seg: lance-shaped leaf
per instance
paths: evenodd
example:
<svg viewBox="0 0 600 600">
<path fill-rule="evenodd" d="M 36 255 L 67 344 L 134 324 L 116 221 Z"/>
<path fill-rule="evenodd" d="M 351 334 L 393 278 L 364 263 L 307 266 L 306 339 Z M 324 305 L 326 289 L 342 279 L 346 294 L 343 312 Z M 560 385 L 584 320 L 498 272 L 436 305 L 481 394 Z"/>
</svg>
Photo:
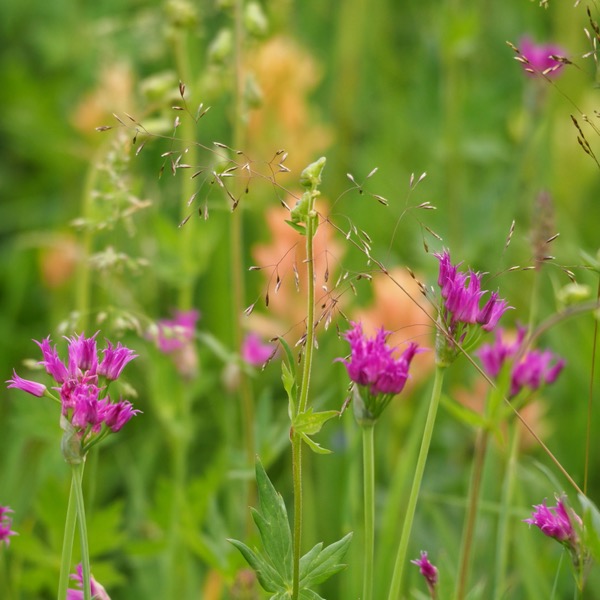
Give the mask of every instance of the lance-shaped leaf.
<svg viewBox="0 0 600 600">
<path fill-rule="evenodd" d="M 336 573 L 344 569 L 346 565 L 340 562 L 343 558 L 347 551 L 353 534 L 349 533 L 345 537 L 323 549 L 323 544 L 319 543 L 300 559 L 300 588 L 306 589 L 323 582 Z"/>
<path fill-rule="evenodd" d="M 286 354 L 288 363 L 287 365 L 285 361 L 282 361 L 282 381 L 288 397 L 288 412 L 290 420 L 293 420 L 296 411 L 298 390 L 295 360 L 291 349 L 287 343 L 283 338 L 279 338 L 280 342 Z"/>
<path fill-rule="evenodd" d="M 260 555 L 259 551 L 254 551 L 245 544 L 237 540 L 229 539 L 228 541 L 236 547 L 250 566 L 256 573 L 259 582 L 263 589 L 269 592 L 275 592 L 284 589 L 285 585 L 280 575 L 274 567 Z"/>
<path fill-rule="evenodd" d="M 296 433 L 310 435 L 314 435 L 320 431 L 324 423 L 331 419 L 340 415 L 338 411 L 333 410 L 331 411 L 313 412 L 312 406 L 304 412 L 297 415 L 294 419 L 292 425 Z"/>
<path fill-rule="evenodd" d="M 292 538 L 286 508 L 282 497 L 275 489 L 268 477 L 260 461 L 256 461 L 256 477 L 260 509 L 252 509 L 252 516 L 259 530 L 264 550 L 269 560 L 284 581 L 288 582 L 292 580 Z"/>
</svg>

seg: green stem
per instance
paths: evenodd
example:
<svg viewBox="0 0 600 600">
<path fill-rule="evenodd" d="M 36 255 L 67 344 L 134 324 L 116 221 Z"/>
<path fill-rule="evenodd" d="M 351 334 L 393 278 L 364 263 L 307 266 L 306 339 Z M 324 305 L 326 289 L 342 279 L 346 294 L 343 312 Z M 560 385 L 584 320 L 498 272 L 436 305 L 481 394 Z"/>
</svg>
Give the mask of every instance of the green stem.
<svg viewBox="0 0 600 600">
<path fill-rule="evenodd" d="M 456 600 L 463 600 L 469 579 L 471 551 L 476 522 L 478 513 L 480 490 L 486 455 L 489 437 L 489 430 L 480 430 L 477 435 L 475 447 L 475 453 L 469 491 L 466 520 L 464 525 L 461 543 L 459 566 L 459 572 L 455 596 Z"/>
<path fill-rule="evenodd" d="M 388 600 L 397 600 L 400 596 L 403 573 L 415 511 L 433 432 L 438 407 L 441 395 L 442 385 L 446 367 L 438 365 L 436 369 L 430 404 L 414 476 L 397 554 Z"/>
<path fill-rule="evenodd" d="M 83 493 L 83 488 L 82 484 L 83 478 L 84 462 L 72 465 L 73 481 L 75 495 L 75 499 L 79 528 L 81 551 L 83 596 L 84 600 L 91 600 L 91 580 L 90 567 L 89 550 Z"/>
<path fill-rule="evenodd" d="M 71 482 L 70 491 L 64 530 L 60 574 L 59 579 L 58 600 L 65 600 L 69 583 L 69 578 L 71 566 L 72 551 L 74 539 L 76 520 L 77 516 L 75 496 L 75 477 L 74 473 Z"/>
<path fill-rule="evenodd" d="M 298 434 L 294 434 L 292 441 L 293 484 L 294 500 L 294 525 L 293 564 L 292 600 L 297 600 L 299 592 L 299 567 L 301 551 L 302 523 L 302 439 Z"/>
<path fill-rule="evenodd" d="M 505 597 L 506 583 L 506 575 L 508 559 L 509 537 L 509 518 L 512 499 L 514 492 L 516 477 L 517 458 L 520 438 L 519 431 L 519 426 L 517 422 L 513 422 L 511 428 L 511 437 L 509 454 L 507 467 L 502 489 L 501 504 L 498 524 L 496 565 L 495 570 L 495 599 L 500 600 Z"/>
<path fill-rule="evenodd" d="M 374 495 L 374 424 L 362 426 L 363 449 L 364 491 L 364 561 L 363 600 L 372 600 L 373 594 L 374 547 L 374 524 L 375 518 Z"/>
<path fill-rule="evenodd" d="M 317 217 L 314 213 L 314 197 L 310 204 L 306 226 L 306 251 L 307 273 L 307 329 L 305 347 L 302 379 L 297 414 L 304 413 L 307 407 L 314 346 L 314 298 L 315 294 L 314 283 L 313 238 L 315 234 Z M 294 543 L 292 600 L 297 600 L 299 592 L 299 578 L 301 547 L 302 521 L 302 438 L 293 431 L 292 436 L 294 490 Z"/>
</svg>

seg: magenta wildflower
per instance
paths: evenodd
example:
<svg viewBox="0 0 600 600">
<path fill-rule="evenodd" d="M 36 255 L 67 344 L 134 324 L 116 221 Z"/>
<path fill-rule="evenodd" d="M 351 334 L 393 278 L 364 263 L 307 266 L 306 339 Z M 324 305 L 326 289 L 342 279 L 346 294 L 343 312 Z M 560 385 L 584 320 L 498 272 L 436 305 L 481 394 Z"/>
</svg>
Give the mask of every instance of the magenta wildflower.
<svg viewBox="0 0 600 600">
<path fill-rule="evenodd" d="M 107 348 L 103 350 L 103 359 L 98 368 L 98 374 L 109 380 L 116 380 L 120 375 L 124 367 L 137 356 L 133 351 L 123 346 L 119 341 L 115 347 L 107 340 Z"/>
<path fill-rule="evenodd" d="M 12 388 L 19 389 L 35 396 L 40 397 L 44 395 L 47 389 L 45 385 L 34 381 L 28 380 L 23 379 L 16 374 L 16 371 L 13 370 L 13 378 L 5 382 L 9 384 L 6 388 Z"/>
<path fill-rule="evenodd" d="M 66 433 L 62 445 L 64 454 L 69 462 L 80 461 L 90 447 L 104 437 L 107 433 L 119 431 L 132 416 L 139 413 L 128 401 L 124 400 L 114 403 L 106 393 L 106 387 L 99 386 L 99 376 L 111 381 L 118 378 L 126 364 L 136 357 L 133 351 L 118 343 L 116 347 L 107 341 L 107 347 L 102 351 L 103 359 L 99 364 L 96 334 L 88 339 L 82 334 L 68 339 L 68 360 L 66 364 L 60 358 L 55 348 L 51 346 L 49 337 L 37 343 L 41 350 L 44 360 L 40 362 L 59 385 L 53 389 L 58 392 L 60 398 L 56 398 L 61 404 L 61 426 Z M 8 381 L 10 387 L 15 387 L 36 395 L 50 395 L 45 386 L 24 380 L 14 373 L 13 379 Z"/>
<path fill-rule="evenodd" d="M 545 385 L 554 383 L 565 365 L 565 360 L 557 357 L 549 351 L 532 350 L 525 352 L 523 345 L 527 329 L 520 327 L 517 333 L 517 339 L 512 343 L 508 343 L 503 340 L 503 329 L 498 329 L 494 343 L 483 345 L 477 352 L 485 371 L 489 376 L 494 378 L 498 376 L 505 363 L 517 357 L 518 362 L 512 365 L 510 395 L 515 396 L 524 388 L 534 391 Z"/>
<path fill-rule="evenodd" d="M 10 515 L 14 512 L 7 506 L 0 506 L 0 544 L 4 543 L 8 547 L 10 543 L 10 537 L 14 535 L 18 535 L 16 532 L 11 530 L 12 524 L 12 519 Z"/>
<path fill-rule="evenodd" d="M 91 575 L 90 582 L 91 595 L 94 600 L 111 600 L 102 584 L 101 586 Z M 84 596 L 83 590 L 75 590 L 69 589 L 67 592 L 67 600 L 83 600 Z M 76 567 L 77 573 L 70 575 L 71 579 L 75 580 L 80 588 L 83 588 L 83 573 L 81 564 Z"/>
<path fill-rule="evenodd" d="M 505 300 L 500 299 L 497 292 L 493 292 L 481 308 L 480 303 L 487 291 L 481 289 L 481 275 L 471 270 L 467 274 L 458 270 L 459 265 L 452 265 L 449 252 L 445 250 L 442 254 L 433 254 L 439 261 L 439 268 L 438 283 L 443 301 L 440 311 L 440 319 L 445 327 L 444 337 L 438 347 L 438 361 L 442 364 L 450 364 L 457 354 L 456 344 L 463 343 L 472 326 L 479 325 L 485 331 L 490 331 L 494 329 L 502 315 L 510 308 Z"/>
<path fill-rule="evenodd" d="M 269 360 L 275 354 L 275 348 L 270 344 L 264 343 L 256 333 L 251 332 L 246 335 L 242 345 L 241 354 L 243 360 L 250 365 L 255 366 L 261 366 Z"/>
<path fill-rule="evenodd" d="M 572 550 L 576 550 L 578 543 L 578 536 L 573 524 L 575 521 L 580 527 L 582 523 L 581 518 L 571 509 L 566 507 L 562 497 L 556 496 L 557 503 L 555 507 L 547 507 L 545 499 L 541 505 L 534 505 L 535 510 L 532 514 L 531 518 L 523 520 L 526 523 L 537 526 L 544 534 L 555 539 Z"/>
<path fill-rule="evenodd" d="M 196 324 L 200 315 L 199 311 L 195 310 L 189 310 L 187 311 L 174 311 L 174 318 L 161 320 L 157 322 L 158 330 L 155 340 L 157 346 L 160 351 L 164 353 L 172 353 L 183 348 L 194 339 Z"/>
<path fill-rule="evenodd" d="M 353 328 L 344 334 L 345 339 L 349 342 L 351 350 L 350 360 L 340 358 L 336 359 L 345 365 L 350 379 L 361 387 L 365 393 L 362 399 L 365 405 L 366 412 L 361 418 L 374 421 L 378 418 L 393 396 L 400 393 L 403 389 L 409 376 L 409 368 L 412 360 L 419 351 L 417 344 L 411 343 L 399 358 L 394 357 L 394 349 L 389 347 L 386 343 L 386 339 L 389 334 L 382 327 L 373 338 L 369 338 L 364 335 L 361 323 L 351 323 Z"/>
<path fill-rule="evenodd" d="M 418 566 L 421 574 L 425 579 L 432 597 L 435 597 L 435 589 L 438 579 L 438 570 L 429 560 L 427 551 L 420 551 L 420 559 L 411 560 L 410 562 Z"/>
<path fill-rule="evenodd" d="M 530 76 L 535 76 L 541 74 L 547 77 L 554 78 L 559 76 L 564 64 L 551 57 L 554 56 L 564 56 L 565 52 L 560 46 L 553 44 L 537 44 L 529 37 L 524 37 L 519 44 L 519 50 L 521 57 L 525 59 L 523 66 L 526 73 Z"/>
</svg>

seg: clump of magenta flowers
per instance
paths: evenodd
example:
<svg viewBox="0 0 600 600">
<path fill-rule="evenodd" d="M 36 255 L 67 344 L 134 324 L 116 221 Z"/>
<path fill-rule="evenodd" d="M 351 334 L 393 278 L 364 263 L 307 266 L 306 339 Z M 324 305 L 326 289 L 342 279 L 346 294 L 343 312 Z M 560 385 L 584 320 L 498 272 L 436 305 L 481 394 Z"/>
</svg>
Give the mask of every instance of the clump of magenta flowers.
<svg viewBox="0 0 600 600">
<path fill-rule="evenodd" d="M 107 393 L 110 385 L 120 377 L 125 366 L 138 355 L 118 342 L 115 346 L 108 340 L 105 348 L 98 352 L 96 334 L 90 337 L 81 334 L 66 338 L 68 343 L 68 358 L 64 362 L 49 337 L 37 343 L 44 359 L 39 363 L 56 384 L 49 389 L 45 384 L 21 378 L 14 370 L 13 378 L 7 381 L 9 388 L 19 389 L 37 397 L 49 397 L 60 405 L 60 426 L 63 431 L 61 450 L 66 462 L 72 466 L 72 483 L 66 520 L 58 598 L 81 598 L 91 600 L 92 596 L 97 597 L 98 584 L 92 579 L 90 571 L 89 554 L 82 487 L 83 470 L 86 457 L 90 449 L 110 434 L 119 432 L 131 418 L 140 412 L 128 400 L 120 398 L 116 401 Z M 82 590 L 68 590 L 69 575 L 76 518 L 79 525 L 81 549 L 81 563 L 78 569 L 78 577 Z"/>
</svg>

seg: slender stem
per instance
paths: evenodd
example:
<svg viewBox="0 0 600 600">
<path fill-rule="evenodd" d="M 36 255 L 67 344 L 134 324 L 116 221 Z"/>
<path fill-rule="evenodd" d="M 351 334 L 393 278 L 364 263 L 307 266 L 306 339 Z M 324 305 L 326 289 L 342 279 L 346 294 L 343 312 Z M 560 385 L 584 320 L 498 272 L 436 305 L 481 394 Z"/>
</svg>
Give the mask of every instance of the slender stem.
<svg viewBox="0 0 600 600">
<path fill-rule="evenodd" d="M 72 552 L 77 514 L 75 496 L 75 479 L 74 473 L 71 482 L 70 491 L 64 530 L 60 574 L 59 579 L 58 600 L 65 600 L 69 583 L 69 579 L 71 564 Z"/>
<path fill-rule="evenodd" d="M 517 458 L 520 438 L 520 430 L 517 422 L 513 422 L 511 426 L 511 437 L 509 454 L 507 467 L 504 479 L 502 491 L 500 512 L 498 524 L 496 565 L 495 584 L 494 588 L 496 600 L 500 600 L 505 597 L 506 584 L 505 583 L 508 559 L 509 537 L 508 533 L 510 509 L 515 486 Z"/>
<path fill-rule="evenodd" d="M 293 563 L 292 600 L 297 600 L 299 592 L 299 566 L 301 551 L 302 523 L 302 439 L 298 434 L 294 434 L 292 441 L 293 482 L 294 500 L 294 538 L 293 547 L 294 559 Z"/>
<path fill-rule="evenodd" d="M 585 447 L 584 474 L 583 493 L 587 495 L 587 491 L 591 438 L 591 425 L 593 413 L 593 396 L 595 373 L 596 354 L 597 350 L 598 332 L 598 319 L 594 319 L 594 328 L 592 344 L 592 351 L 590 377 L 587 410 Z M 600 301 L 600 279 L 598 284 L 596 301 Z"/>
<path fill-rule="evenodd" d="M 415 511 L 433 432 L 437 411 L 441 395 L 442 385 L 445 371 L 445 367 L 437 365 L 436 369 L 430 404 L 414 476 L 397 554 L 388 600 L 397 600 L 400 596 L 403 573 Z"/>
<path fill-rule="evenodd" d="M 300 391 L 300 399 L 298 405 L 298 415 L 306 410 L 308 403 L 308 395 L 314 346 L 314 274 L 313 251 L 313 239 L 316 228 L 316 215 L 314 215 L 313 200 L 309 208 L 306 226 L 307 295 L 307 328 L 302 379 Z M 299 592 L 299 578 L 301 547 L 302 519 L 302 439 L 297 433 L 293 432 L 292 438 L 294 488 L 294 543 L 292 600 L 297 600 Z"/>
<path fill-rule="evenodd" d="M 312 207 L 311 207 L 306 227 L 306 250 L 307 272 L 307 294 L 308 298 L 307 311 L 307 328 L 302 380 L 299 404 L 298 407 L 298 413 L 302 413 L 306 410 L 308 403 L 308 394 L 310 382 L 314 344 L 314 296 L 315 292 L 313 250 L 313 237 L 315 233 L 314 216 Z"/>
<path fill-rule="evenodd" d="M 362 600 L 372 600 L 373 594 L 374 550 L 374 523 L 375 519 L 374 496 L 374 425 L 367 425 L 362 427 L 363 447 L 364 494 L 364 568 L 363 591 Z"/>
<path fill-rule="evenodd" d="M 459 572 L 455 596 L 456 600 L 463 600 L 469 579 L 471 550 L 476 521 L 478 513 L 480 489 L 489 437 L 489 430 L 479 430 L 476 441 L 475 448 L 475 453 L 469 491 L 466 520 L 464 526 L 462 537 L 459 564 Z"/>
<path fill-rule="evenodd" d="M 84 463 L 72 464 L 73 478 L 73 483 L 79 528 L 81 553 L 83 596 L 84 600 L 91 600 L 91 581 L 89 551 L 86 522 L 82 483 Z"/>
</svg>

